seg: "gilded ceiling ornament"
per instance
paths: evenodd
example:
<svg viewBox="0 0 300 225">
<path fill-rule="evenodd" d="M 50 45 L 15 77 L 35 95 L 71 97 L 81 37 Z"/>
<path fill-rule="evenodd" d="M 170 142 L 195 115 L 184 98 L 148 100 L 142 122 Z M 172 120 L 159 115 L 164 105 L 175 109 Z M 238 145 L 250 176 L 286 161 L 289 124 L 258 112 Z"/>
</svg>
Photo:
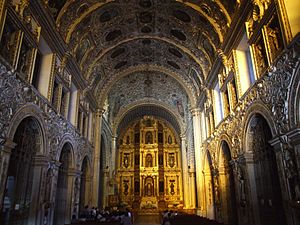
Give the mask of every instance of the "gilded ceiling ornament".
<svg viewBox="0 0 300 225">
<path fill-rule="evenodd" d="M 23 18 L 25 9 L 29 6 L 29 0 L 19 0 L 19 3 L 15 3 L 17 13 L 19 13 L 20 17 Z"/>
</svg>

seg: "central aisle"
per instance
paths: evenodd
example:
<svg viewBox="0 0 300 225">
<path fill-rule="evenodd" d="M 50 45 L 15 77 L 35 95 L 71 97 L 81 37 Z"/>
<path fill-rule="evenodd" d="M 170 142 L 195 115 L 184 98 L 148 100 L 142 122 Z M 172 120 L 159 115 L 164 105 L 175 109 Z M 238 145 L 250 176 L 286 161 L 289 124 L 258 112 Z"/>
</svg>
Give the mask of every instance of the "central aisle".
<svg viewBox="0 0 300 225">
<path fill-rule="evenodd" d="M 159 215 L 139 215 L 135 221 L 134 225 L 160 225 L 161 223 L 160 224 L 160 219 Z"/>
</svg>

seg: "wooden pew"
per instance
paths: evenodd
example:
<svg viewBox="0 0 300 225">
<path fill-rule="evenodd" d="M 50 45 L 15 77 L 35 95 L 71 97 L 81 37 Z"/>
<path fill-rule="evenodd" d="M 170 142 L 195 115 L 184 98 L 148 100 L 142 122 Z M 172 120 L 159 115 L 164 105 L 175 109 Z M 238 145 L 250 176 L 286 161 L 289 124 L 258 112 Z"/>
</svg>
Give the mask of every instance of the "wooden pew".
<svg viewBox="0 0 300 225">
<path fill-rule="evenodd" d="M 120 225 L 120 223 L 118 222 L 104 222 L 88 221 L 79 221 L 75 222 L 67 225 L 74 225 L 72 224 L 81 225 Z"/>
<path fill-rule="evenodd" d="M 216 221 L 205 218 L 198 216 L 194 215 L 190 215 L 184 214 L 186 215 L 179 215 L 171 219 L 170 221 L 172 225 L 225 225 L 222 223 L 220 223 Z"/>
</svg>

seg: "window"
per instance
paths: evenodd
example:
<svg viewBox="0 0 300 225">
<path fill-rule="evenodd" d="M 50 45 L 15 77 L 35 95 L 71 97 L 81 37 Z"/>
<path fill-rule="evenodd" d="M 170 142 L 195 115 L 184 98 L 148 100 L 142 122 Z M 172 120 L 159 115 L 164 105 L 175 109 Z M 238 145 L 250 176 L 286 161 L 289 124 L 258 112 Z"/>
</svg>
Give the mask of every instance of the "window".
<svg viewBox="0 0 300 225">
<path fill-rule="evenodd" d="M 223 118 L 222 102 L 221 95 L 220 91 L 219 84 L 217 83 L 214 89 L 214 105 L 215 121 L 215 125 L 216 127 Z"/>
<path fill-rule="evenodd" d="M 36 56 L 33 73 L 31 82 L 34 87 L 44 96 L 47 98 L 51 96 L 48 96 L 48 89 L 53 87 L 50 84 L 52 78 L 53 62 L 55 59 L 55 57 L 52 51 L 44 38 L 41 35 L 40 39 L 38 49 Z"/>
<path fill-rule="evenodd" d="M 252 59 L 251 57 L 250 48 L 248 43 L 248 39 L 245 33 L 237 48 L 235 52 L 235 55 L 238 68 L 238 72 L 239 80 L 241 87 L 241 94 L 243 95 L 248 89 L 251 85 L 251 84 L 255 82 L 255 77 L 254 73 Z"/>
</svg>

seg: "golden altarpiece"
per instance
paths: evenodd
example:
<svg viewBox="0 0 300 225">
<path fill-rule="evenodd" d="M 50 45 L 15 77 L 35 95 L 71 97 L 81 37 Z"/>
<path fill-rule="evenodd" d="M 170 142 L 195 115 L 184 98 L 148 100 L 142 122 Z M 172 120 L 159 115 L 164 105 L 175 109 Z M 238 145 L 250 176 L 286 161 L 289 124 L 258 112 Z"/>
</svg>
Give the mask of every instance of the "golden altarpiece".
<svg viewBox="0 0 300 225">
<path fill-rule="evenodd" d="M 174 131 L 164 122 L 152 117 L 146 116 L 139 121 L 132 124 L 127 129 L 120 138 L 119 143 L 118 166 L 118 171 L 117 175 L 119 194 L 119 199 L 121 203 L 126 204 L 135 209 L 152 210 L 177 207 L 176 208 L 182 207 L 182 188 L 181 165 L 180 146 Z"/>
</svg>

